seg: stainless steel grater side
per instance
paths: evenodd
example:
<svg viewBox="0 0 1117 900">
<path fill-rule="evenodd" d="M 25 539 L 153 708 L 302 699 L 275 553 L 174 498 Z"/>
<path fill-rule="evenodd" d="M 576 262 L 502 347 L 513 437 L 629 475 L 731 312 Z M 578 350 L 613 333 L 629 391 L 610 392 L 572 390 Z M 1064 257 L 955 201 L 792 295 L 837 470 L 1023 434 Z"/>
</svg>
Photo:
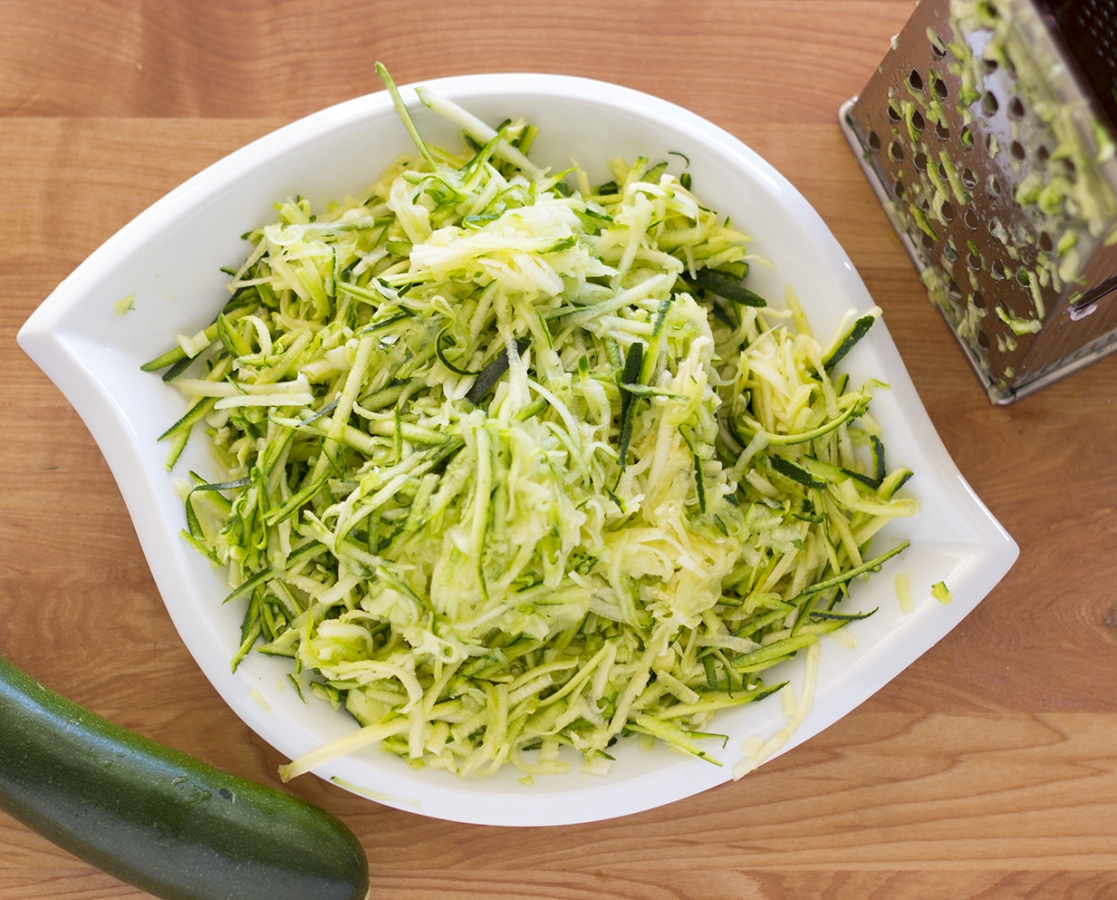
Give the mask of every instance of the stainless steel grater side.
<svg viewBox="0 0 1117 900">
<path fill-rule="evenodd" d="M 922 0 L 863 91 L 840 109 L 841 125 L 880 201 L 915 264 L 933 302 L 938 305 L 994 403 L 1010 403 L 1117 350 L 1117 165 L 1114 124 L 1117 120 L 1117 0 Z"/>
</svg>

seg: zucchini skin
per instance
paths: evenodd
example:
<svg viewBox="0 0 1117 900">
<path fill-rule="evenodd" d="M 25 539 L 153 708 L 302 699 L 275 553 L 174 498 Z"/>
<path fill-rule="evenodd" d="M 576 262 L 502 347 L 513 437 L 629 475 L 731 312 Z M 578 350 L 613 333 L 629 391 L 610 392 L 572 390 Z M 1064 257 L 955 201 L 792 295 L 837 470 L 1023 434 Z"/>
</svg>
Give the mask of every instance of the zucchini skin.
<svg viewBox="0 0 1117 900">
<path fill-rule="evenodd" d="M 165 900 L 363 900 L 369 893 L 368 861 L 358 840 L 344 824 L 320 808 L 280 791 L 227 773 L 114 724 L 55 693 L 0 656 L 0 808 L 62 848 L 119 879 Z"/>
</svg>

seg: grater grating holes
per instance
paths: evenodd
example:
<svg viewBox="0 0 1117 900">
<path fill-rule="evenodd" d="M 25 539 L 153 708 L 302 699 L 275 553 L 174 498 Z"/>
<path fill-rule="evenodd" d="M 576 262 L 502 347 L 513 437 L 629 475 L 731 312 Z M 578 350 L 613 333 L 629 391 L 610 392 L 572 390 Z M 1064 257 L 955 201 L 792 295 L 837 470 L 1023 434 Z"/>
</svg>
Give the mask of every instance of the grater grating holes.
<svg viewBox="0 0 1117 900">
<path fill-rule="evenodd" d="M 927 36 L 930 44 L 933 55 L 940 60 L 946 57 L 947 51 L 946 47 L 940 36 L 934 30 L 929 28 L 927 32 Z"/>
<path fill-rule="evenodd" d="M 962 312 L 973 306 L 971 293 L 965 300 L 958 284 L 966 282 L 975 294 L 982 278 L 1028 289 L 1027 270 L 1017 272 L 1021 263 L 1006 229 L 996 216 L 987 225 L 994 244 L 990 248 L 982 216 L 968 205 L 972 203 L 1014 204 L 1014 194 L 1007 193 L 996 176 L 990 173 L 984 198 L 972 196 L 983 180 L 973 170 L 987 165 L 986 159 L 973 160 L 973 167 L 963 165 L 957 154 L 970 150 L 975 145 L 975 129 L 981 129 L 981 123 L 957 122 L 958 136 L 954 139 L 948 109 L 939 104 L 954 93 L 944 77 L 958 77 L 952 68 L 949 76 L 938 71 L 938 62 L 946 55 L 934 52 L 936 35 L 927 30 L 932 54 L 927 66 L 912 65 L 900 79 L 912 99 L 892 97 L 883 106 L 891 132 L 886 157 L 894 163 L 892 197 L 909 205 L 920 226 L 912 236 L 916 246 L 929 262 L 938 251 L 951 288 L 944 291 L 949 299 Z M 986 130 L 984 146 L 989 161 L 1000 155 L 1021 175 L 1045 165 L 1050 155 L 1043 145 L 1029 146 L 1015 124 L 1030 118 L 1029 109 L 1011 85 L 994 82 L 981 83 L 976 112 L 1013 126 L 1011 135 Z M 1026 292 L 1010 302 L 1013 310 L 979 325 L 996 338 L 996 353 L 1016 350 L 1015 338 L 1001 333 L 1018 307 L 1029 308 L 1033 293 Z M 961 259 L 948 234 L 957 219 L 984 246 L 980 251 L 970 238 Z M 875 154 L 884 148 L 878 132 L 867 130 L 866 149 Z M 988 61 L 984 71 L 1013 73 L 1011 64 Z M 1015 229 L 1017 247 L 1029 242 Z M 957 206 L 939 193 L 952 190 Z"/>
<path fill-rule="evenodd" d="M 1081 74 L 1092 87 L 1099 104 L 1111 120 L 1110 124 L 1117 128 L 1117 32 L 1117 3 L 1112 0 L 1039 0 L 1039 5 L 1046 9 L 1049 19 L 1062 34 L 1064 45 L 1079 68 Z"/>
<path fill-rule="evenodd" d="M 1048 95 L 1031 91 L 1036 72 L 999 47 L 986 44 L 1019 26 L 1031 7 L 1049 29 L 1057 23 L 1064 35 L 1078 31 L 1060 47 L 1083 67 L 1093 57 L 1104 66 L 1100 82 L 1097 63 L 1089 74 L 1102 99 L 1117 100 L 1117 0 L 977 0 L 956 5 L 955 0 L 928 0 L 917 7 L 903 33 L 891 42 L 895 55 L 843 111 L 843 128 L 862 163 L 887 209 L 927 285 L 995 401 L 1001 402 L 1049 374 L 1075 351 L 1079 335 L 1054 326 L 1055 317 L 1077 310 L 1089 296 L 1075 286 L 1088 284 L 1082 270 L 1093 243 L 1074 244 L 1077 211 L 1091 208 L 1092 181 L 1097 175 L 1087 156 L 1075 167 L 1047 123 Z M 958 8 L 976 11 L 972 33 L 959 31 Z M 878 152 L 864 141 L 874 127 L 882 145 Z M 1053 71 L 1068 85 L 1067 60 Z M 990 23 L 1010 8 L 1013 22 Z M 1042 39 L 1034 45 L 1056 60 Z M 1106 290 L 1116 290 L 1117 277 L 1110 277 Z M 1106 322 L 1117 321 L 1115 306 Z M 1109 343 L 1117 349 L 1116 328 Z M 952 34 L 949 45 L 939 34 Z"/>
</svg>

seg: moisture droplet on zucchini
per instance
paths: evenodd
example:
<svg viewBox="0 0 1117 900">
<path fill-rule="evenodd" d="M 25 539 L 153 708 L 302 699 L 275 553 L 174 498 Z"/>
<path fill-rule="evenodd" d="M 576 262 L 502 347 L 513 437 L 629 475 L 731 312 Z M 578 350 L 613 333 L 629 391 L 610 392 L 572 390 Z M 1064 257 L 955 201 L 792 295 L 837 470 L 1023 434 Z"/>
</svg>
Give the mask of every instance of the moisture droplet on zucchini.
<svg viewBox="0 0 1117 900">
<path fill-rule="evenodd" d="M 109 722 L 53 692 L 4 659 L 0 660 L 0 808 L 65 850 L 120 879 L 165 900 L 362 900 L 369 892 L 368 862 L 356 837 L 343 823 L 319 808 L 280 791 L 228 774 Z"/>
</svg>

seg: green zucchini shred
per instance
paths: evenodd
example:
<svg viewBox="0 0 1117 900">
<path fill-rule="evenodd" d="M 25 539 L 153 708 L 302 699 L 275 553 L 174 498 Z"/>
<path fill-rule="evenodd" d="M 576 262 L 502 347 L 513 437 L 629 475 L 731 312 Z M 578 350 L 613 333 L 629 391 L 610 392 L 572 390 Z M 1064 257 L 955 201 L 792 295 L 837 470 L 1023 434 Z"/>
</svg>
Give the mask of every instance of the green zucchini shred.
<svg viewBox="0 0 1117 900">
<path fill-rule="evenodd" d="M 873 430 L 859 428 L 872 394 L 831 371 L 866 332 L 877 314 L 859 317 L 829 352 L 739 281 L 748 271 L 748 238 L 699 203 L 667 163 L 610 161 L 612 181 L 595 188 L 578 168 L 554 177 L 524 161 L 535 130 L 520 120 L 490 131 L 447 101 L 421 92 L 423 102 L 464 127 L 462 152 L 426 145 L 383 71 L 419 155 L 395 161 L 367 191 L 316 211 L 301 197 L 277 203 L 277 221 L 245 236 L 255 247 L 229 283 L 232 301 L 200 338 L 210 346 L 190 360 L 181 346 L 144 366 L 148 372 L 172 366 L 190 407 L 162 436 L 176 440 L 176 459 L 195 425 L 202 423 L 223 478 L 196 484 L 186 501 L 188 543 L 228 569 L 229 601 L 246 604 L 234 669 L 251 650 L 290 658 L 312 694 L 351 712 L 361 728 L 281 769 L 287 779 L 370 743 L 461 778 L 515 765 L 528 777 L 570 770 L 561 748 L 574 748 L 588 773 L 606 772 L 615 739 L 633 733 L 720 765 L 701 745 L 716 710 L 755 701 L 779 690 L 759 675 L 865 614 L 837 610 L 850 586 L 907 546 L 865 558 L 874 535 L 892 518 L 915 514 L 915 502 L 896 495 L 911 471 L 885 472 L 883 444 Z"/>
</svg>

